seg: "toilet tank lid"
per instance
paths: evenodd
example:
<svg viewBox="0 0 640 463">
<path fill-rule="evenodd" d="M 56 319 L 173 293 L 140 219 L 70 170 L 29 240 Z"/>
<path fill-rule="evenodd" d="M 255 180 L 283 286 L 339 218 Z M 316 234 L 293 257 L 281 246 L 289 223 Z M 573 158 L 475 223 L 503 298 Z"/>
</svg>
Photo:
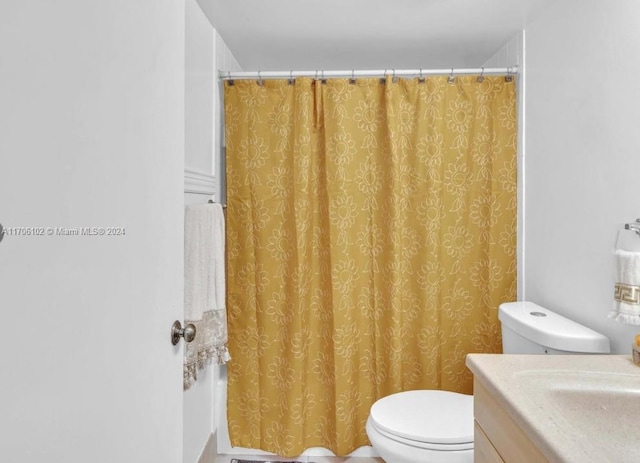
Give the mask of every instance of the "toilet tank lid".
<svg viewBox="0 0 640 463">
<path fill-rule="evenodd" d="M 540 345 L 563 351 L 581 353 L 600 353 L 605 354 L 610 352 L 610 346 L 609 339 L 602 334 L 531 302 L 525 301 L 504 303 L 499 306 L 499 319 L 501 323 L 520 335 Z"/>
</svg>

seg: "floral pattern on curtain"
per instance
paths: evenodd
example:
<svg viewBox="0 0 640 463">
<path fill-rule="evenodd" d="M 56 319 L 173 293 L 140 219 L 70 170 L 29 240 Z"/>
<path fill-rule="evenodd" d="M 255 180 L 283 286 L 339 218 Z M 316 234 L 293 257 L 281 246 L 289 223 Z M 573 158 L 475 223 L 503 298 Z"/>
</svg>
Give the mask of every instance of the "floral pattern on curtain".
<svg viewBox="0 0 640 463">
<path fill-rule="evenodd" d="M 239 81 L 225 85 L 227 189 L 227 247 L 229 346 L 233 360 L 228 365 L 228 421 L 232 444 L 294 457 L 309 447 L 325 447 L 342 456 L 369 442 L 364 427 L 371 405 L 382 396 L 410 389 L 439 389 L 472 393 L 472 376 L 464 364 L 468 352 L 501 352 L 501 341 L 497 311 L 499 303 L 516 299 L 516 222 L 517 132 L 515 83 L 504 78 L 466 76 L 449 83 L 447 77 L 431 77 L 422 82 L 417 79 L 331 79 L 323 82 L 299 77 L 292 85 L 287 80 Z"/>
</svg>

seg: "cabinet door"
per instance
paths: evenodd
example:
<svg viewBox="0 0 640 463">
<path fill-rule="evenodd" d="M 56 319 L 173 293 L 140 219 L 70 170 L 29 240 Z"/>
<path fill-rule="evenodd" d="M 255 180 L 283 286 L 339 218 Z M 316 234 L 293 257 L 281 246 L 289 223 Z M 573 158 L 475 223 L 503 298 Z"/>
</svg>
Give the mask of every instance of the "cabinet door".
<svg viewBox="0 0 640 463">
<path fill-rule="evenodd" d="M 491 394 L 487 388 L 476 378 L 474 382 L 474 416 L 479 426 L 502 459 L 507 463 L 549 463 L 548 459 L 544 456 L 538 447 L 511 417 L 505 409 L 502 401 Z"/>
<path fill-rule="evenodd" d="M 504 463 L 504 460 L 500 456 L 478 423 L 475 421 L 474 432 L 474 463 Z"/>
</svg>

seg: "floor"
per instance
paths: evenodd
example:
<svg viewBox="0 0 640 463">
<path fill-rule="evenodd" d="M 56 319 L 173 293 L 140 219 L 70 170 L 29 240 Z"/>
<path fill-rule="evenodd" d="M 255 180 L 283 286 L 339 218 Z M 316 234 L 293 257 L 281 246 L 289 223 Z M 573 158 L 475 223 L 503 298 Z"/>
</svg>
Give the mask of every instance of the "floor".
<svg viewBox="0 0 640 463">
<path fill-rule="evenodd" d="M 244 461 L 260 461 L 296 463 L 385 463 L 382 459 L 378 458 L 362 457 L 347 457 L 307 456 L 292 458 L 257 456 L 225 455 L 218 455 L 216 458 L 216 463 L 233 463 L 232 460 L 237 460 L 237 463 L 241 463 Z"/>
</svg>

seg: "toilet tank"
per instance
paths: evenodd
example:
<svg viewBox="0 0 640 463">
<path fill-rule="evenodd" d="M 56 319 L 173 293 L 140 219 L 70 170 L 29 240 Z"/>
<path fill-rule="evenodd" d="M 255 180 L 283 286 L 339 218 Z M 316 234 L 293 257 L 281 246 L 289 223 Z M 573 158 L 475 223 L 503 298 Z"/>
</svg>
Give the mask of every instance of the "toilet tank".
<svg viewBox="0 0 640 463">
<path fill-rule="evenodd" d="M 609 339 L 604 335 L 531 302 L 518 302 L 504 303 L 499 306 L 499 319 L 501 323 L 503 347 L 503 353 L 508 354 L 608 354 L 610 350 Z"/>
</svg>

